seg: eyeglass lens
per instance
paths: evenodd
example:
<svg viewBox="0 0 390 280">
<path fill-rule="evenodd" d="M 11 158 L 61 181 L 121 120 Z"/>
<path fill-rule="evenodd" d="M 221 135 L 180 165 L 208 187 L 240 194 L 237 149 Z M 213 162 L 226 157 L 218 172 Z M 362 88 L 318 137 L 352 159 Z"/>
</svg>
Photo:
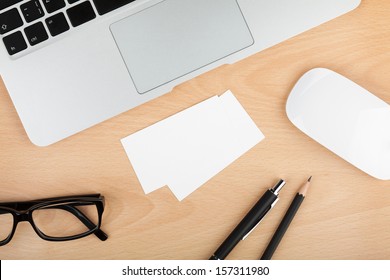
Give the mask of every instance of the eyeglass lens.
<svg viewBox="0 0 390 280">
<path fill-rule="evenodd" d="M 47 236 L 59 238 L 68 237 L 85 233 L 91 231 L 78 217 L 79 214 L 84 215 L 97 226 L 99 218 L 96 205 L 92 204 L 90 205 L 76 206 L 72 205 L 50 206 L 37 209 L 32 212 L 32 217 L 35 225 L 41 232 Z"/>
<path fill-rule="evenodd" d="M 11 233 L 13 228 L 14 220 L 13 215 L 10 213 L 0 210 L 0 241 L 4 241 Z"/>
</svg>

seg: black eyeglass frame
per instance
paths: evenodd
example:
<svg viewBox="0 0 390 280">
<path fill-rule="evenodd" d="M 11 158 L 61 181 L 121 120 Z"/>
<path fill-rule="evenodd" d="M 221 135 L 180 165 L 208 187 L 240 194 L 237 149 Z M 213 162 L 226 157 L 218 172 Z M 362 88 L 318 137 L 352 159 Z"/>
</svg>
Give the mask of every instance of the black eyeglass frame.
<svg viewBox="0 0 390 280">
<path fill-rule="evenodd" d="M 13 226 L 11 232 L 6 239 L 0 241 L 0 247 L 10 242 L 15 233 L 17 226 L 19 222 L 28 221 L 31 225 L 39 237 L 48 241 L 66 241 L 78 239 L 94 233 L 101 241 L 105 241 L 109 237 L 100 228 L 102 221 L 102 216 L 104 209 L 104 197 L 99 194 L 88 194 L 90 195 L 67 196 L 42 199 L 20 202 L 12 202 L 0 203 L 0 214 L 4 214 L 8 213 L 13 215 Z M 44 208 L 62 209 L 71 213 L 79 219 L 89 230 L 84 233 L 63 237 L 52 237 L 45 234 L 35 225 L 32 214 L 36 209 L 46 209 Z M 98 217 L 98 223 L 96 224 L 89 219 L 84 213 L 74 206 L 92 205 L 93 204 L 97 207 Z"/>
</svg>

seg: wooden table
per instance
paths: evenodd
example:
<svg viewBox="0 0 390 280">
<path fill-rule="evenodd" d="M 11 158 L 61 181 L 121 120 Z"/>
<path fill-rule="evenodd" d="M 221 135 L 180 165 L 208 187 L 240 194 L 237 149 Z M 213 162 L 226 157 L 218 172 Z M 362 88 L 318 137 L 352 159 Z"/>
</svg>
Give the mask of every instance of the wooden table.
<svg viewBox="0 0 390 280">
<path fill-rule="evenodd" d="M 38 198 L 100 192 L 106 197 L 106 204 L 102 229 L 109 234 L 109 239 L 103 243 L 94 236 L 73 241 L 58 243 L 41 240 L 27 223 L 20 224 L 12 241 L 0 249 L 0 259 L 206 259 L 210 256 L 267 188 L 271 187 L 281 177 L 288 182 L 281 194 L 281 200 L 258 228 L 229 255 L 229 259 L 254 259 L 259 258 L 300 185 L 313 174 L 312 186 L 301 208 L 275 254 L 273 259 L 390 259 L 390 183 L 372 178 L 330 152 L 295 128 L 286 117 L 285 106 L 287 97 L 294 84 L 303 73 L 314 67 L 326 67 L 346 76 L 390 103 L 390 2 L 381 0 L 363 0 L 361 6 L 352 12 L 235 64 L 221 67 L 179 86 L 168 94 L 49 147 L 39 148 L 29 142 L 3 84 L 0 84 L 0 175 L 1 201 L 24 200 Z M 267 138 L 183 201 L 179 203 L 166 187 L 148 195 L 144 194 L 119 139 L 230 88 Z"/>
</svg>

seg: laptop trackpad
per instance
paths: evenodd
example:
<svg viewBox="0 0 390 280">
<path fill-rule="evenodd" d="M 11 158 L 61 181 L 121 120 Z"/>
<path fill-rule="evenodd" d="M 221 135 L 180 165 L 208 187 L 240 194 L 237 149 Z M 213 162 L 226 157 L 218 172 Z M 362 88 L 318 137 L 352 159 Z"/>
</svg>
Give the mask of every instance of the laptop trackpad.
<svg viewBox="0 0 390 280">
<path fill-rule="evenodd" d="M 159 86 L 171 81 L 249 46 L 254 42 L 236 0 L 167 0 L 128 17 L 111 25 L 110 29 L 136 87 L 139 93 L 144 93 Z"/>
</svg>

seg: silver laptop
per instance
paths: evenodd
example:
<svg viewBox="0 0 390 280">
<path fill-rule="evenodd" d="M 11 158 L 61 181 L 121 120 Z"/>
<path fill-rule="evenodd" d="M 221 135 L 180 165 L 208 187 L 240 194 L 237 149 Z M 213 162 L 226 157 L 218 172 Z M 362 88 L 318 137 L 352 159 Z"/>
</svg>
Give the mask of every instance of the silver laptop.
<svg viewBox="0 0 390 280">
<path fill-rule="evenodd" d="M 38 146 L 47 146 L 148 101 L 169 92 L 175 86 L 198 75 L 223 64 L 232 63 L 354 9 L 360 4 L 359 0 L 147 0 L 0 0 L 0 72 L 25 129 L 31 141 Z"/>
</svg>

